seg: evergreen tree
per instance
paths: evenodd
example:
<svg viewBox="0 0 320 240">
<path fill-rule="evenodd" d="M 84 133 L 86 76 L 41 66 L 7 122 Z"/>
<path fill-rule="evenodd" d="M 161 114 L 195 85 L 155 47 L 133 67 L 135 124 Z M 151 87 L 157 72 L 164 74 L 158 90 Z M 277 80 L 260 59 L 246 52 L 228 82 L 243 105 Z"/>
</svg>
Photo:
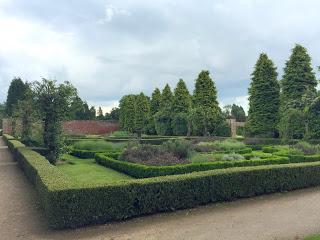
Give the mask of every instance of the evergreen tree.
<svg viewBox="0 0 320 240">
<path fill-rule="evenodd" d="M 17 117 L 21 119 L 21 139 L 25 144 L 29 144 L 31 140 L 32 126 L 35 110 L 34 96 L 34 92 L 28 87 L 23 98 L 23 100 L 19 100 L 17 106 L 16 104 L 16 109 Z"/>
<path fill-rule="evenodd" d="M 191 97 L 185 83 L 182 79 L 180 79 L 174 91 L 173 103 L 172 104 L 172 112 L 175 113 L 186 113 L 190 112 L 192 101 L 191 102 Z"/>
<path fill-rule="evenodd" d="M 277 75 L 276 68 L 273 63 L 268 57 L 266 53 L 262 53 L 259 58 L 254 68 L 252 75 L 252 80 L 250 84 L 249 91 L 249 106 L 248 121 L 246 125 L 246 134 L 250 136 L 264 136 L 273 137 L 277 135 L 277 126 L 279 122 L 280 88 L 279 83 L 277 80 Z"/>
<path fill-rule="evenodd" d="M 193 94 L 193 103 L 195 107 L 199 107 L 213 109 L 220 109 L 219 106 L 217 99 L 217 91 L 214 83 L 210 76 L 210 75 L 209 71 L 201 71 L 196 80 L 194 93 Z"/>
<path fill-rule="evenodd" d="M 99 120 L 103 120 L 104 118 L 103 112 L 101 107 L 99 106 L 98 110 L 98 114 L 97 119 Z"/>
<path fill-rule="evenodd" d="M 89 109 L 90 113 L 90 119 L 92 120 L 96 119 L 96 110 L 94 106 L 93 106 Z"/>
<path fill-rule="evenodd" d="M 311 65 L 311 58 L 308 54 L 306 48 L 298 44 L 292 49 L 292 53 L 289 59 L 286 63 L 284 70 L 284 74 L 281 83 L 282 91 L 281 93 L 282 107 L 286 108 L 285 106 L 288 102 L 296 100 L 300 101 L 302 96 L 307 90 L 312 89 L 312 91 L 316 92 L 317 81 Z"/>
<path fill-rule="evenodd" d="M 119 106 L 120 110 L 119 119 L 120 125 L 122 129 L 131 133 L 134 132 L 135 126 L 135 100 L 136 96 L 134 95 L 126 95 L 121 98 Z"/>
<path fill-rule="evenodd" d="M 150 118 L 150 106 L 148 98 L 142 93 L 141 93 L 135 97 L 134 110 L 134 131 L 138 134 L 138 138 L 140 141 L 142 133 L 145 132 L 148 122 Z"/>
<path fill-rule="evenodd" d="M 160 110 L 156 113 L 154 117 L 155 121 L 155 125 L 156 131 L 158 135 L 172 135 L 172 129 L 171 125 L 172 119 L 172 107 L 173 95 L 171 91 L 170 87 L 167 83 L 165 87 L 163 90 L 161 97 Z"/>
<path fill-rule="evenodd" d="M 8 116 L 12 116 L 14 108 L 17 104 L 19 100 L 23 100 L 26 91 L 29 86 L 25 83 L 19 78 L 14 78 L 11 82 L 8 91 L 6 103 L 6 107 L 5 111 Z"/>
<path fill-rule="evenodd" d="M 159 111 L 161 103 L 161 93 L 159 89 L 157 88 L 153 91 L 152 95 L 150 105 L 151 114 L 153 115 Z"/>
<path fill-rule="evenodd" d="M 189 116 L 191 109 L 192 102 L 191 97 L 185 83 L 182 79 L 180 79 L 174 91 L 174 94 L 172 106 L 172 114 L 173 112 L 172 121 L 172 130 L 174 135 L 183 135 L 190 134 L 190 127 Z"/>
<path fill-rule="evenodd" d="M 218 134 L 218 130 L 221 124 L 224 124 L 223 120 L 221 120 L 222 116 L 222 113 L 217 100 L 217 91 L 214 83 L 210 76 L 209 71 L 201 71 L 196 80 L 194 92 L 193 97 L 193 106 L 194 108 L 192 112 L 192 125 L 196 134 L 201 134 L 205 136 L 210 133 L 216 135 Z"/>
<path fill-rule="evenodd" d="M 282 91 L 281 92 L 281 111 L 280 124 L 279 124 L 281 136 L 284 138 L 302 138 L 307 135 L 313 135 L 308 129 L 308 124 L 307 117 L 306 110 L 311 102 L 309 101 L 305 102 L 305 100 L 316 95 L 316 90 L 317 82 L 311 64 L 311 58 L 308 54 L 306 49 L 302 46 L 297 44 L 292 50 L 292 54 L 286 64 L 281 82 Z M 294 122 L 299 118 L 304 124 Z"/>
<path fill-rule="evenodd" d="M 235 104 L 234 103 L 231 107 L 231 116 L 236 119 L 237 122 L 245 122 L 246 120 L 246 115 L 244 110 L 242 106 L 239 106 Z"/>
<path fill-rule="evenodd" d="M 118 121 L 119 119 L 120 112 L 120 108 L 116 107 L 115 107 L 109 112 L 111 113 L 106 113 L 105 115 L 105 119 L 107 120 L 111 120 Z"/>
</svg>

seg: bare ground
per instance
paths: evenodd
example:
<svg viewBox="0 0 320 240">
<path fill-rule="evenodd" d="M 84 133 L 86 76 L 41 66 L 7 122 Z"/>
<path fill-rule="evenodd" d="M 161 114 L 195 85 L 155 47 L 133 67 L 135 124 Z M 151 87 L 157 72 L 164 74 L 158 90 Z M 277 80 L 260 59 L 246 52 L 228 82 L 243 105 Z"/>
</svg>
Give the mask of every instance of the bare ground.
<svg viewBox="0 0 320 240">
<path fill-rule="evenodd" d="M 36 192 L 18 167 L 0 138 L 0 240 L 23 239 L 74 239 L 85 240 L 89 239 L 108 240 L 121 240 L 164 239 L 169 240 L 173 239 L 230 240 L 300 239 L 304 236 L 320 232 L 320 188 L 314 188 L 247 199 L 227 203 L 213 204 L 189 210 L 152 215 L 121 222 L 89 227 L 73 230 L 54 231 L 47 228 L 46 221 L 39 207 Z"/>
</svg>

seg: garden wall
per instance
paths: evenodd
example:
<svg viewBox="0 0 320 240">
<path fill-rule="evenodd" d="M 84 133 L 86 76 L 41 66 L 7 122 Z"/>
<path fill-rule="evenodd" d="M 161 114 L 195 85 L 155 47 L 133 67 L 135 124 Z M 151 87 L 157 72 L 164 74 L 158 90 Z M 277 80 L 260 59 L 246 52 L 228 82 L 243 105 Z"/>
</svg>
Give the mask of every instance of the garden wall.
<svg viewBox="0 0 320 240">
<path fill-rule="evenodd" d="M 74 120 L 72 121 L 67 121 L 63 122 L 62 126 L 63 128 L 63 132 L 74 135 L 90 134 L 91 135 L 101 135 L 105 134 L 119 130 L 120 127 L 118 122 L 114 121 L 108 121 L 86 120 Z M 6 134 L 12 134 L 12 120 L 10 119 L 3 119 L 3 133 Z M 21 125 L 20 121 L 17 121 L 16 126 L 16 130 L 18 134 L 21 129 Z"/>
<path fill-rule="evenodd" d="M 66 133 L 74 135 L 80 134 L 101 135 L 116 131 L 120 129 L 119 123 L 115 121 L 106 121 L 86 120 L 75 120 L 71 121 L 67 121 L 63 123 L 63 131 Z"/>
</svg>

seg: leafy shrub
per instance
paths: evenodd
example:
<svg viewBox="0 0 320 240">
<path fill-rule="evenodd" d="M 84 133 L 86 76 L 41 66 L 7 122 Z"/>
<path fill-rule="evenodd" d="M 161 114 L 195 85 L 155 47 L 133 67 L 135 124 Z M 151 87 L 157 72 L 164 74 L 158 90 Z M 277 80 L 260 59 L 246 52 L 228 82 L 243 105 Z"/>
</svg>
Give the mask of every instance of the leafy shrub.
<svg viewBox="0 0 320 240">
<path fill-rule="evenodd" d="M 309 155 L 313 155 L 319 153 L 320 147 L 319 149 L 319 145 L 312 145 L 309 143 L 304 141 L 300 141 L 293 146 L 293 147 L 298 150 L 302 152 L 304 153 L 302 154 Z"/>
<path fill-rule="evenodd" d="M 222 141 L 206 142 L 201 142 L 197 144 L 196 148 L 197 150 L 216 151 L 226 151 L 230 152 L 231 151 L 235 151 L 240 150 L 246 148 L 246 145 L 242 142 L 232 139 L 227 139 Z"/>
<path fill-rule="evenodd" d="M 222 160 L 225 161 L 230 161 L 243 160 L 245 159 L 244 156 L 243 156 L 239 154 L 233 153 L 231 154 L 227 154 L 222 156 Z"/>
<path fill-rule="evenodd" d="M 181 163 L 187 163 L 187 160 L 182 158 L 177 157 L 173 152 L 169 152 L 164 148 L 161 146 L 157 146 L 146 144 L 141 144 L 141 145 L 134 147 L 125 149 L 125 151 L 120 155 L 119 159 L 123 161 L 131 162 L 136 163 L 140 163 L 148 165 L 162 166 L 163 165 L 173 165 Z"/>
<path fill-rule="evenodd" d="M 174 115 L 171 122 L 172 126 L 173 135 L 179 136 L 183 136 L 187 135 L 188 129 L 188 115 L 185 113 L 178 113 Z"/>
<path fill-rule="evenodd" d="M 108 135 L 108 137 L 120 138 L 133 137 L 133 134 L 126 131 L 116 131 Z"/>
<path fill-rule="evenodd" d="M 73 145 L 74 148 L 79 150 L 96 151 L 110 151 L 121 150 L 126 145 L 123 143 L 113 143 L 107 142 L 103 140 L 83 140 L 81 141 L 75 142 Z"/>
<path fill-rule="evenodd" d="M 190 141 L 181 139 L 182 140 L 170 140 L 166 142 L 163 143 L 162 147 L 167 151 L 173 153 L 173 155 L 180 159 L 187 158 L 189 157 L 192 150 L 192 145 Z"/>
</svg>

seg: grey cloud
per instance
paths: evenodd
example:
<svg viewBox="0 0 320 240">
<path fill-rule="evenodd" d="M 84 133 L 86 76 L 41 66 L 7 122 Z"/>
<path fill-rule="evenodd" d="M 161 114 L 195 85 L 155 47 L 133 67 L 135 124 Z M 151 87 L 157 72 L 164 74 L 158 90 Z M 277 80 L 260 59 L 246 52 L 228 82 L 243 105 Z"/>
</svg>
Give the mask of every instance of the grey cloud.
<svg viewBox="0 0 320 240">
<path fill-rule="evenodd" d="M 229 103 L 239 97 L 247 95 L 251 72 L 260 52 L 267 52 L 277 65 L 280 79 L 285 61 L 288 57 L 291 49 L 295 43 L 301 43 L 307 47 L 315 65 L 319 65 L 318 42 L 320 31 L 316 26 L 320 4 L 317 0 L 305 2 L 296 0 L 272 1 L 263 0 L 259 1 L 249 0 L 234 1 L 230 0 L 201 1 L 183 0 L 170 1 L 124 0 L 53 1 L 21 0 L 12 0 L 0 10 L 8 16 L 48 28 L 58 34 L 73 34 L 62 57 L 52 57 L 51 61 L 33 63 L 40 66 L 31 73 L 21 68 L 21 61 L 27 61 L 28 56 L 22 56 L 22 60 L 17 61 L 7 56 L 0 55 L 3 64 L 0 73 L 2 90 L 10 80 L 6 78 L 17 75 L 25 75 L 34 79 L 40 76 L 49 75 L 62 80 L 68 79 L 78 88 L 81 96 L 91 102 L 109 102 L 117 100 L 124 94 L 143 91 L 150 94 L 155 87 L 163 87 L 167 82 L 174 88 L 179 78 L 183 78 L 187 83 L 189 90 L 193 90 L 194 80 L 202 69 L 210 70 L 218 88 L 219 99 L 223 102 Z M 113 12 L 110 18 L 106 10 L 109 6 Z M 5 89 L 1 91 L 0 101 L 4 100 Z"/>
</svg>

